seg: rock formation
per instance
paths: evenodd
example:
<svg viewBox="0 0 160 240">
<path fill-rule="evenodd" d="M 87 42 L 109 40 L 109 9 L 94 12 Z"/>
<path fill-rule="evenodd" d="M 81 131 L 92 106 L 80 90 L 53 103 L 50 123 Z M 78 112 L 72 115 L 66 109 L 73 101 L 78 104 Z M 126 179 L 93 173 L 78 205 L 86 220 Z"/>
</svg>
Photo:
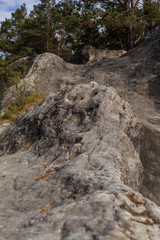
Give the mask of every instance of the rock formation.
<svg viewBox="0 0 160 240">
<path fill-rule="evenodd" d="M 148 240 L 155 240 L 160 239 L 160 207 L 159 186 L 160 180 L 159 151 L 160 133 L 159 124 L 160 119 L 159 106 L 159 68 L 160 60 L 157 54 L 159 50 L 160 34 L 159 30 L 143 44 L 122 57 L 118 58 L 107 58 L 94 62 L 90 62 L 82 66 L 67 64 L 56 56 L 48 53 L 37 56 L 33 65 L 25 79 L 34 86 L 39 86 L 38 91 L 46 91 L 46 99 L 27 110 L 9 125 L 3 125 L 0 134 L 0 225 L 0 240 L 32 240 L 74 240 L 89 239 L 98 240 L 131 240 L 135 239 Z M 40 81 L 45 76 L 46 81 L 43 85 Z"/>
<path fill-rule="evenodd" d="M 14 61 L 9 65 L 15 67 L 16 66 L 20 66 L 25 63 L 29 63 L 28 62 L 30 58 L 29 57 L 25 57 L 18 60 Z"/>
<path fill-rule="evenodd" d="M 5 93 L 1 96 L 1 100 L 0 109 L 2 112 L 7 109 L 11 101 L 15 100 L 18 94 L 19 95 L 26 96 L 35 94 L 40 93 L 47 95 L 52 92 L 56 92 L 60 88 L 61 84 L 67 84 L 67 83 L 64 79 L 67 75 L 72 73 L 73 69 L 75 72 L 77 67 L 70 64 L 65 63 L 61 58 L 51 53 L 45 53 L 35 57 L 30 64 L 31 66 L 27 74 L 24 79 L 21 80 L 20 83 L 15 86 L 13 86 Z"/>
<path fill-rule="evenodd" d="M 112 58 L 122 56 L 122 55 L 127 53 L 127 51 L 123 50 L 105 50 L 97 49 L 91 46 L 85 46 L 82 50 L 82 54 L 84 61 L 84 63 L 90 61 L 97 60 L 101 60 L 107 57 L 108 58 Z"/>
</svg>

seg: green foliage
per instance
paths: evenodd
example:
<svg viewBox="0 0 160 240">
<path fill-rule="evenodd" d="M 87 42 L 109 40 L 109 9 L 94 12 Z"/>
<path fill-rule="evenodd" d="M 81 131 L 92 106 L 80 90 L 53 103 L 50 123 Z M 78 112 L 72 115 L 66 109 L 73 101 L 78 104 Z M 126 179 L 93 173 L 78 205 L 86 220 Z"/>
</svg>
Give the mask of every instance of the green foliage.
<svg viewBox="0 0 160 240">
<path fill-rule="evenodd" d="M 10 19 L 6 19 L 1 23 L 0 30 L 0 51 L 3 57 L 0 57 L 0 83 L 3 82 L 3 89 L 0 89 L 0 93 L 4 90 L 13 85 L 18 86 L 19 81 L 25 76 L 28 67 L 29 61 L 25 61 L 19 65 L 13 64 L 14 61 L 27 56 L 33 57 L 35 54 L 39 54 L 48 51 L 62 56 L 66 59 L 71 59 L 69 55 L 75 54 L 81 50 L 86 45 L 91 45 L 97 48 L 106 49 L 129 49 L 138 45 L 155 29 L 160 26 L 160 4 L 158 0 L 131 0 L 110 0 L 106 1 L 98 0 L 91 1 L 87 0 L 61 0 L 56 3 L 55 0 L 41 0 L 39 4 L 35 5 L 32 12 L 28 15 L 25 4 L 15 10 Z M 8 111 L 3 115 L 2 119 L 13 119 L 28 106 L 33 104 L 41 98 L 38 95 L 26 97 L 21 97 L 17 94 L 17 100 L 11 104 Z"/>
<path fill-rule="evenodd" d="M 114 49 L 120 48 L 129 49 L 134 47 L 138 45 L 143 42 L 148 35 L 158 26 L 160 26 L 160 6 L 158 1 L 146 0 L 141 1 L 139 0 L 131 0 L 133 1 L 125 0 L 115 0 L 114 2 L 109 0 L 104 6 L 105 10 L 103 13 L 102 18 L 103 33 L 108 41 L 108 48 L 116 48 Z"/>
<path fill-rule="evenodd" d="M 27 13 L 25 4 L 24 4 L 19 8 L 17 8 L 15 12 L 12 13 L 12 15 L 11 19 L 5 19 L 5 21 L 1 22 L 0 37 L 0 50 L 4 53 L 6 58 L 8 59 L 13 55 L 17 55 L 20 57 L 24 56 L 22 52 L 22 48 L 23 48 L 21 40 L 21 36 L 22 32 L 26 17 L 27 17 Z"/>
<path fill-rule="evenodd" d="M 141 13 L 141 9 L 136 9 L 138 10 L 133 13 L 132 11 L 121 11 L 118 9 L 111 9 L 111 8 L 103 14 L 103 21 L 105 30 L 104 33 L 109 40 L 108 42 L 108 46 L 106 46 L 110 49 L 127 49 L 131 48 L 130 43 L 128 39 L 130 33 L 131 34 L 132 34 L 131 38 L 132 36 L 133 45 L 136 46 L 138 37 L 143 33 L 143 23 Z M 132 33 L 128 30 L 132 27 Z M 140 42 L 139 40 L 138 45 Z M 143 36 L 144 35 L 140 36 L 143 37 Z"/>
<path fill-rule="evenodd" d="M 44 99 L 44 96 L 41 94 L 36 94 L 36 95 L 24 97 L 22 96 L 17 97 L 17 99 L 11 103 L 7 111 L 5 111 L 1 118 L 0 116 L 0 121 L 5 121 L 10 122 L 14 120 L 20 114 L 25 110 L 29 108 L 31 106 L 39 102 Z"/>
<path fill-rule="evenodd" d="M 21 79 L 25 76 L 28 68 L 29 60 L 30 59 L 22 61 L 22 63 L 18 65 L 11 63 L 11 59 L 7 61 L 0 59 L 0 78 L 1 82 L 3 82 L 4 91 L 8 89 L 8 87 L 12 86 L 13 85 L 18 84 Z M 13 58 L 12 61 L 13 59 L 15 60 L 17 58 Z"/>
<path fill-rule="evenodd" d="M 14 117 L 13 116 L 12 112 L 8 111 L 6 111 L 2 117 L 1 116 L 0 120 L 10 120 Z"/>
<path fill-rule="evenodd" d="M 61 0 L 57 2 L 54 0 L 41 0 L 39 4 L 34 5 L 33 11 L 28 15 L 27 14 L 25 3 L 13 13 L 10 19 L 6 19 L 1 23 L 0 32 L 0 51 L 4 54 L 7 61 L 13 58 L 20 58 L 24 56 L 31 56 L 45 52 L 52 52 L 61 56 L 64 55 L 70 55 L 79 51 L 84 45 L 91 45 L 97 48 L 107 49 L 129 49 L 138 45 L 158 26 L 160 26 L 160 10 L 159 1 L 145 0 L 113 0 L 104 1 L 94 0 Z"/>
<path fill-rule="evenodd" d="M 38 53 L 45 52 L 45 51 L 49 52 L 53 52 L 54 47 L 55 49 L 55 44 L 57 43 L 55 35 L 55 28 L 53 10 L 54 9 L 56 4 L 54 0 L 41 0 L 41 3 L 34 6 L 34 8 L 30 15 L 29 21 L 25 23 L 31 24 L 32 25 L 31 29 L 26 26 L 26 28 L 28 37 L 29 39 L 31 34 L 33 40 L 32 43 L 36 51 L 38 50 Z M 30 30 L 34 29 L 34 32 L 30 31 Z"/>
<path fill-rule="evenodd" d="M 146 34 L 150 33 L 155 30 L 156 27 L 160 26 L 160 2 L 158 1 L 150 2 L 152 1 L 144 1 L 143 10 L 145 22 L 145 34 L 148 35 Z"/>
</svg>

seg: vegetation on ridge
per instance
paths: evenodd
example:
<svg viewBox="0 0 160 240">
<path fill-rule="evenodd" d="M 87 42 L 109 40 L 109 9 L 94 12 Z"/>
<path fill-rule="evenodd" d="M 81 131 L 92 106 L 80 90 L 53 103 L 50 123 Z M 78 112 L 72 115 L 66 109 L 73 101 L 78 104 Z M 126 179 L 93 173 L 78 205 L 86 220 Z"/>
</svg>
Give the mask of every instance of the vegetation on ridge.
<svg viewBox="0 0 160 240">
<path fill-rule="evenodd" d="M 159 1 L 155 0 L 113 0 L 90 0 L 92 1 L 84 0 L 61 0 L 57 3 L 53 0 L 41 0 L 39 4 L 34 5 L 33 12 L 32 10 L 28 16 L 25 4 L 22 5 L 13 12 L 10 19 L 6 19 L 1 23 L 0 32 L 0 48 L 7 60 L 16 58 L 14 57 L 32 56 L 35 54 L 46 52 L 52 52 L 59 55 L 68 54 L 79 51 L 84 45 L 91 45 L 98 48 L 107 49 L 129 49 L 134 47 L 141 43 L 145 38 L 150 33 L 158 26 L 160 26 L 160 8 Z"/>
<path fill-rule="evenodd" d="M 19 65 L 12 65 L 11 63 L 24 57 L 32 57 L 37 54 L 48 52 L 54 53 L 66 59 L 70 56 L 79 53 L 82 48 L 87 45 L 102 49 L 123 49 L 128 50 L 142 43 L 146 37 L 156 29 L 160 24 L 160 4 L 158 0 L 89 0 L 61 0 L 57 2 L 54 0 L 40 0 L 40 4 L 34 5 L 33 9 L 28 15 L 25 4 L 23 4 L 13 12 L 10 19 L 6 19 L 1 22 L 0 31 L 0 51 L 2 54 L 0 58 L 0 81 L 3 82 L 3 91 L 5 90 L 12 85 L 16 84 L 25 76 L 29 61 L 25 61 Z M 0 94 L 2 91 L 0 88 Z"/>
<path fill-rule="evenodd" d="M 36 95 L 24 97 L 18 97 L 15 101 L 11 102 L 11 103 L 9 107 L 0 118 L 0 121 L 5 122 L 10 122 L 14 120 L 20 114 L 25 110 L 29 108 L 31 106 L 43 100 L 44 99 L 44 95 L 40 94 L 36 94 Z"/>
</svg>

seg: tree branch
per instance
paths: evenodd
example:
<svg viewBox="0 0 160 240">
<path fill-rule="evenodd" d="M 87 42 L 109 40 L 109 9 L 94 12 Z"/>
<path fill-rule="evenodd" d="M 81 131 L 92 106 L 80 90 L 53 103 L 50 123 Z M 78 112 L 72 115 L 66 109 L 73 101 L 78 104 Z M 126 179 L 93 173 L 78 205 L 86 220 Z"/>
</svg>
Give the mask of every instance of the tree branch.
<svg viewBox="0 0 160 240">
<path fill-rule="evenodd" d="M 122 8 L 126 10 L 126 6 L 120 1 L 122 0 L 117 0 Z"/>
<path fill-rule="evenodd" d="M 134 11 L 135 11 L 140 1 L 141 0 L 137 0 L 134 6 Z"/>
<path fill-rule="evenodd" d="M 134 41 L 135 46 L 137 43 L 141 38 L 143 34 L 141 34 L 136 41 Z"/>
</svg>

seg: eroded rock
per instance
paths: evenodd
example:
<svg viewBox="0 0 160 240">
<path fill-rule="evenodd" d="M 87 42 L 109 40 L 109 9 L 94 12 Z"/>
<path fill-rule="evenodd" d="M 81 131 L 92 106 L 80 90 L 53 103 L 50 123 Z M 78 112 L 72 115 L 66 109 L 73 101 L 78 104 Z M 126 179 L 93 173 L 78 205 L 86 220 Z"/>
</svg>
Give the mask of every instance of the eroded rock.
<svg viewBox="0 0 160 240">
<path fill-rule="evenodd" d="M 113 58 L 122 56 L 122 55 L 127 53 L 127 51 L 123 50 L 105 50 L 97 49 L 91 46 L 85 46 L 82 50 L 82 54 L 84 62 L 84 63 L 89 61 L 98 60 L 96 61 L 101 60 L 105 58 Z"/>
<path fill-rule="evenodd" d="M 66 85 L 68 84 L 68 80 L 67 76 L 69 75 L 70 76 L 76 71 L 77 67 L 71 64 L 67 63 L 64 62 L 61 58 L 56 55 L 52 53 L 45 53 L 38 55 L 31 61 L 33 62 L 27 74 L 24 79 L 23 79 L 16 85 L 11 87 L 1 96 L 0 101 L 0 110 L 2 115 L 5 110 L 9 107 L 10 103 L 19 97 L 22 96 L 22 97 L 27 96 L 33 95 L 41 93 L 47 96 L 51 93 L 56 93 L 61 87 L 61 83 L 62 85 Z"/>
<path fill-rule="evenodd" d="M 159 174 L 160 170 L 159 163 L 160 120 L 159 103 L 159 46 L 160 32 L 159 30 L 142 45 L 120 58 L 106 58 L 80 66 L 65 64 L 63 60 L 48 53 L 37 57 L 26 80 L 35 86 L 36 79 L 43 80 L 45 75 L 47 79 L 46 83 L 38 86 L 46 91 L 47 98 L 35 106 L 29 109 L 20 116 L 9 126 L 3 125 L 0 129 L 0 196 L 0 229 L 1 233 L 0 239 L 26 240 L 31 239 L 40 240 L 67 239 L 130 240 L 134 239 L 155 240 L 160 239 L 160 207 L 155 204 L 160 204 L 159 193 Z"/>
<path fill-rule="evenodd" d="M 142 188 L 143 174 L 143 168 L 140 158 L 142 129 L 142 125 L 133 113 L 128 103 L 121 99 L 113 88 L 90 84 L 80 84 L 73 87 L 65 88 L 55 95 L 51 95 L 43 101 L 25 112 L 20 116 L 5 130 L 0 134 L 0 147 L 2 155 L 0 159 L 1 169 L 0 176 L 5 175 L 0 181 L 0 189 L 3 196 L 0 200 L 1 216 L 1 239 L 57 239 L 146 239 L 156 239 L 160 238 L 159 225 L 159 206 L 142 196 L 138 191 Z"/>
</svg>

